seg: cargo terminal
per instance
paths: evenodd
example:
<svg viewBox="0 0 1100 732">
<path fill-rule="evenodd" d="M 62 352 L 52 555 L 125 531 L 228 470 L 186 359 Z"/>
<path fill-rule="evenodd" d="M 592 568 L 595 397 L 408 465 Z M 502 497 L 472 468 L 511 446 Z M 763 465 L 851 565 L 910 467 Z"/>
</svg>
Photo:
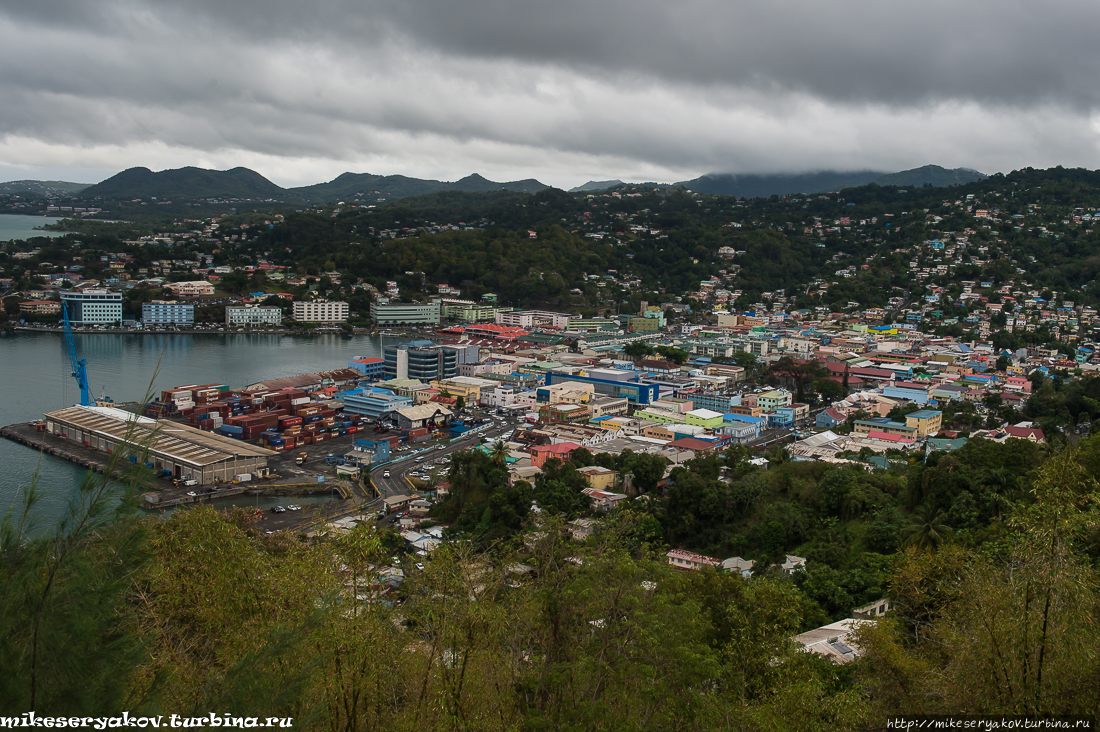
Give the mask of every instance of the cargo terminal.
<svg viewBox="0 0 1100 732">
<path fill-rule="evenodd" d="M 276 455 L 274 451 L 249 443 L 175 422 L 142 417 L 117 408 L 89 406 L 74 406 L 46 414 L 46 431 L 53 435 L 70 439 L 87 447 L 109 454 L 121 449 L 132 455 L 148 449 L 147 465 L 161 474 L 183 479 L 195 479 L 198 485 L 212 485 L 220 481 L 232 481 L 243 475 L 266 476 L 268 459 Z"/>
</svg>

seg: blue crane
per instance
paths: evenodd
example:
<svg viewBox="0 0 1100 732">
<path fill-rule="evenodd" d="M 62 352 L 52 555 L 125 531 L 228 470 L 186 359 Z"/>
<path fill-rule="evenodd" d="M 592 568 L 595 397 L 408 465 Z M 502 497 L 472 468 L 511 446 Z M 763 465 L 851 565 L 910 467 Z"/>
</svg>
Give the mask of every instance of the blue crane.
<svg viewBox="0 0 1100 732">
<path fill-rule="evenodd" d="M 71 366 L 71 374 L 79 386 L 81 398 L 80 402 L 81 406 L 93 406 L 95 402 L 92 398 L 88 384 L 87 372 L 85 359 L 78 359 L 67 306 L 63 302 L 62 309 L 65 339 Z"/>
</svg>

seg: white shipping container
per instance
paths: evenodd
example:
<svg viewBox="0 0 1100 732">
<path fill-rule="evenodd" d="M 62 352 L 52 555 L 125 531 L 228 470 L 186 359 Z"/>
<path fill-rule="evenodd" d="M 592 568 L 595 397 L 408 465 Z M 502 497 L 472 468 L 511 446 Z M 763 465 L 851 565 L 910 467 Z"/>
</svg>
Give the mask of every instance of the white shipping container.
<svg viewBox="0 0 1100 732">
<path fill-rule="evenodd" d="M 310 399 L 308 397 L 300 397 L 302 398 L 291 399 L 290 404 L 293 406 L 297 406 L 310 403 Z"/>
<path fill-rule="evenodd" d="M 189 399 L 187 400 L 175 400 L 174 402 L 175 406 L 179 409 L 187 409 L 191 408 L 195 406 L 195 402 Z"/>
<path fill-rule="evenodd" d="M 238 482 L 246 482 L 251 481 L 253 475 L 249 474 L 243 474 L 235 476 Z"/>
</svg>

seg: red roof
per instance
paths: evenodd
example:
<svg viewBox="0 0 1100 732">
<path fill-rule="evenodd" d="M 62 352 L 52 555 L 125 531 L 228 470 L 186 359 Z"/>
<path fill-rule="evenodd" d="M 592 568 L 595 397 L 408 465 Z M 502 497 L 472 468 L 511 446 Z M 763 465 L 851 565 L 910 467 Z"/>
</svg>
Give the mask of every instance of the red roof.
<svg viewBox="0 0 1100 732">
<path fill-rule="evenodd" d="M 901 436 L 877 431 L 872 431 L 867 434 L 869 438 L 898 443 L 912 444 L 913 440 L 902 437 Z"/>
<path fill-rule="evenodd" d="M 566 455 L 582 446 L 572 442 L 564 442 L 556 444 L 536 446 L 531 448 L 532 452 L 543 452 L 555 455 Z"/>
<path fill-rule="evenodd" d="M 1045 440 L 1045 435 L 1041 429 L 1037 428 L 1028 428 L 1013 426 L 1006 426 L 1005 431 L 1009 436 L 1024 439 L 1033 439 L 1040 441 Z"/>
<path fill-rule="evenodd" d="M 668 443 L 669 446 L 684 449 L 697 451 L 712 450 L 717 448 L 720 443 L 688 437 L 679 439 Z"/>
</svg>

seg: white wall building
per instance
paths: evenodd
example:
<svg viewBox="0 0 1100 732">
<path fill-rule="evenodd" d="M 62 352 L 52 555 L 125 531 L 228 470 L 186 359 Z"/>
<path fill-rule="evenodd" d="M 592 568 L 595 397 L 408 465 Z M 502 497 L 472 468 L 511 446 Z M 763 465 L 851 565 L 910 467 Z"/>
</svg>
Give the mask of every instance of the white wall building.
<svg viewBox="0 0 1100 732">
<path fill-rule="evenodd" d="M 62 305 L 67 311 L 70 322 L 74 325 L 99 325 L 120 323 L 122 319 L 122 293 L 99 289 L 90 289 L 81 291 L 64 291 L 60 293 Z"/>
<path fill-rule="evenodd" d="M 226 325 L 233 326 L 281 325 L 282 317 L 282 309 L 276 306 L 232 305 L 226 307 Z"/>
<path fill-rule="evenodd" d="M 292 305 L 292 319 L 299 322 L 318 323 L 339 323 L 346 322 L 349 310 L 347 302 L 332 302 L 325 300 L 315 301 L 294 301 Z"/>
</svg>

